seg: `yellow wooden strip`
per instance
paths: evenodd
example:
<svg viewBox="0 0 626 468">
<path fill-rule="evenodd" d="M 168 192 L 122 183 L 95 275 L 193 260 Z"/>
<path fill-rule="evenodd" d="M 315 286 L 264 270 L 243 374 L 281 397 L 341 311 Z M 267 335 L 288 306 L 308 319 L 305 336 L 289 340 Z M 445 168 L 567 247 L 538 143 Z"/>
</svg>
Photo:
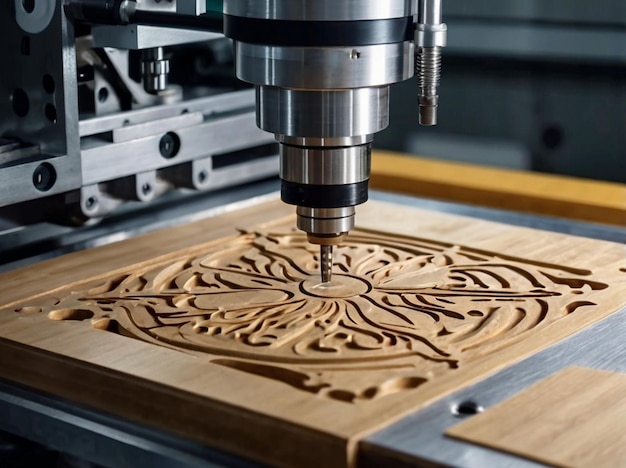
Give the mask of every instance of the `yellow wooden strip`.
<svg viewBox="0 0 626 468">
<path fill-rule="evenodd" d="M 445 162 L 380 151 L 375 153 L 372 162 L 371 186 L 376 189 L 486 206 L 589 221 L 626 226 L 626 185 L 561 176 L 483 167 L 468 164 Z"/>
<path fill-rule="evenodd" d="M 584 467 L 615 467 L 626 466 L 626 374 L 576 367 L 564 370 L 532 386 L 506 401 L 448 430 L 446 435 L 557 466 Z"/>
</svg>

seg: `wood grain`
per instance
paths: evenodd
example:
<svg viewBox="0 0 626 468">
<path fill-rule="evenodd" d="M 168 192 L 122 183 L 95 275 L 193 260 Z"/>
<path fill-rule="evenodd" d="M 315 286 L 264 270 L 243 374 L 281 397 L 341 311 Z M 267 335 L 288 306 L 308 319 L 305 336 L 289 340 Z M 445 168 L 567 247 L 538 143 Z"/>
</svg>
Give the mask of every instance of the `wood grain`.
<svg viewBox="0 0 626 468">
<path fill-rule="evenodd" d="M 535 262 L 429 240 L 420 240 L 355 230 L 344 244 L 336 249 L 334 260 L 335 279 L 332 284 L 319 283 L 319 249 L 288 224 L 280 224 L 269 230 L 243 231 L 239 235 L 164 262 L 152 263 L 129 272 L 92 282 L 13 309 L 20 314 L 44 314 L 53 321 L 88 321 L 93 328 L 139 339 L 160 346 L 218 356 L 210 362 L 282 382 L 297 389 L 348 402 L 380 398 L 392 393 L 413 389 L 482 355 L 491 353 L 519 337 L 598 303 L 580 298 L 587 292 L 606 290 L 610 285 L 591 279 L 591 271 Z"/>
<path fill-rule="evenodd" d="M 377 189 L 451 201 L 559 217 L 626 226 L 626 185 L 571 177 L 509 170 L 409 156 L 396 153 L 377 151 L 372 159 L 371 187 Z"/>
<path fill-rule="evenodd" d="M 335 283 L 331 288 L 317 283 L 318 254 L 293 227 L 292 211 L 278 201 L 216 218 L 65 257 L 0 277 L 3 309 L 0 313 L 0 375 L 66 398 L 272 464 L 307 466 L 346 466 L 354 462 L 357 440 L 442 396 L 532 354 L 626 305 L 626 246 L 525 229 L 371 202 L 359 210 L 359 228 L 335 254 Z"/>
<path fill-rule="evenodd" d="M 576 367 L 564 370 L 540 382 L 486 411 L 448 430 L 446 434 L 459 439 L 533 459 L 540 462 L 558 466 L 581 467 L 615 467 L 626 466 L 626 374 Z"/>
</svg>

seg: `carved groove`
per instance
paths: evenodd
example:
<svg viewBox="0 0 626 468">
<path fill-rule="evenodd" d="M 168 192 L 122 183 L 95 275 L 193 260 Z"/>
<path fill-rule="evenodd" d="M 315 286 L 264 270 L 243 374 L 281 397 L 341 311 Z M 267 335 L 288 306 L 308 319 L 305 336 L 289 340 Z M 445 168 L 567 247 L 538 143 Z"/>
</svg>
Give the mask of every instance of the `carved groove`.
<svg viewBox="0 0 626 468">
<path fill-rule="evenodd" d="M 154 262 L 124 275 L 85 284 L 81 291 L 66 291 L 64 297 L 47 299 L 15 309 L 21 313 L 46 313 L 51 320 L 90 320 L 94 328 L 139 339 L 156 345 L 212 356 L 212 363 L 265 378 L 276 380 L 303 391 L 351 403 L 414 389 L 477 358 L 493 352 L 570 314 L 588 313 L 595 305 L 586 295 L 609 286 L 592 279 L 592 271 L 536 262 L 439 242 L 355 230 L 344 245 L 335 251 L 335 277 L 332 285 L 318 284 L 318 250 L 299 233 L 242 232 L 238 237 L 214 246 L 201 255 L 188 255 L 167 263 Z"/>
</svg>

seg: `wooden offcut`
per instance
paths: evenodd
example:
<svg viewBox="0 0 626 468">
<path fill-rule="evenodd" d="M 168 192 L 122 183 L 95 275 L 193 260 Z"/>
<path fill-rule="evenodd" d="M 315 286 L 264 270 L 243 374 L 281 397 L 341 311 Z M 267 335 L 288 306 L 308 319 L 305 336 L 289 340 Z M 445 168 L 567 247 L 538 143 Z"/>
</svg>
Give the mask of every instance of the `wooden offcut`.
<svg viewBox="0 0 626 468">
<path fill-rule="evenodd" d="M 543 380 L 505 401 L 448 430 L 447 435 L 469 442 L 511 453 L 555 466 L 581 467 L 617 467 L 626 466 L 626 374 L 579 367 L 571 367 Z"/>
<path fill-rule="evenodd" d="M 626 246 L 369 201 L 357 211 L 358 227 L 335 252 L 333 284 L 319 284 L 319 248 L 307 244 L 305 235 L 294 228 L 293 210 L 277 200 L 213 218 L 62 257 L 0 276 L 0 376 L 72 401 L 266 463 L 290 466 L 353 466 L 359 440 L 443 396 L 471 384 L 598 321 L 626 305 Z"/>
<path fill-rule="evenodd" d="M 376 151 L 372 159 L 372 169 L 371 186 L 376 189 L 415 195 L 460 203 L 491 207 L 557 217 L 626 226 L 626 184 L 557 175 L 489 167 L 472 164 L 409 156 L 399 153 Z"/>
</svg>

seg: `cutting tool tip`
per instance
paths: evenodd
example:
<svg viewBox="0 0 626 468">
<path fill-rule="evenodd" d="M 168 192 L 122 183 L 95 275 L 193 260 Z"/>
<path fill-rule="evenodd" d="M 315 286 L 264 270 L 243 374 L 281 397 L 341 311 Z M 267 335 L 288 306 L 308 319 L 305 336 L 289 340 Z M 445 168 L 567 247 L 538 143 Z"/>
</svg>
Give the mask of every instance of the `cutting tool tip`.
<svg viewBox="0 0 626 468">
<path fill-rule="evenodd" d="M 321 277 L 322 283 L 327 283 L 331 282 L 332 273 L 333 255 L 333 245 L 320 245 L 320 261 Z"/>
</svg>

